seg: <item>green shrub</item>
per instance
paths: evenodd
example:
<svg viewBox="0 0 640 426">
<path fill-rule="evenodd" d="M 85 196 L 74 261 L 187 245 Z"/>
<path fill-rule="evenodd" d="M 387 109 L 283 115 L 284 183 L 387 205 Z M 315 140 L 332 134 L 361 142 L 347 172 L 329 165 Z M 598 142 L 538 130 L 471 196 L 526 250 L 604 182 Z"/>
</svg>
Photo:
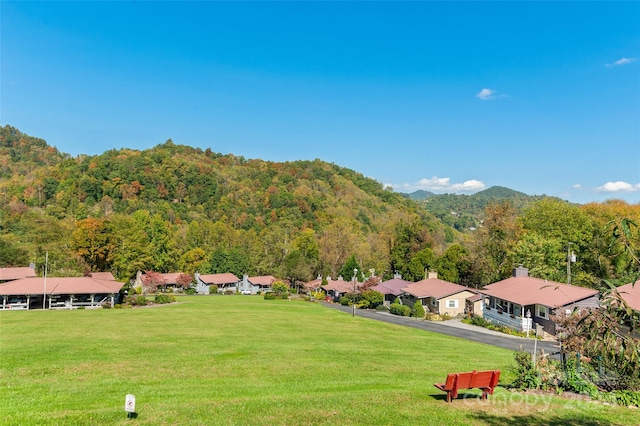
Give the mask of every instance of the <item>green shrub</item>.
<svg viewBox="0 0 640 426">
<path fill-rule="evenodd" d="M 196 293 L 196 289 L 191 287 L 185 290 L 185 293 L 188 295 L 194 295 Z"/>
<path fill-rule="evenodd" d="M 425 315 L 425 311 L 421 301 L 417 300 L 414 304 L 413 308 L 411 310 L 411 316 L 414 317 L 424 319 Z"/>
<path fill-rule="evenodd" d="M 166 304 L 176 302 L 176 299 L 174 295 L 170 294 L 157 294 L 154 299 L 154 303 L 159 304 Z"/>
<path fill-rule="evenodd" d="M 376 306 L 376 311 L 387 312 L 389 312 L 389 308 L 383 304 Z"/>
<path fill-rule="evenodd" d="M 372 290 L 364 290 L 360 295 L 360 306 L 368 308 L 373 308 L 383 304 L 384 296 L 379 292 Z"/>
<path fill-rule="evenodd" d="M 281 281 L 275 281 L 272 285 L 272 291 L 275 293 L 288 293 L 289 291 L 289 287 L 285 282 Z"/>
<path fill-rule="evenodd" d="M 564 377 L 560 384 L 563 389 L 566 390 L 595 397 L 598 393 L 598 389 L 594 382 L 598 379 L 590 364 L 578 362 L 575 358 L 570 358 L 565 364 L 565 372 Z"/>
<path fill-rule="evenodd" d="M 276 298 L 276 294 L 273 292 L 265 292 L 264 295 L 264 300 L 275 300 Z"/>
<path fill-rule="evenodd" d="M 396 303 L 392 303 L 390 307 L 390 313 L 394 314 L 395 315 L 406 316 L 410 316 L 411 312 L 411 308 L 405 305 L 398 304 Z"/>
<path fill-rule="evenodd" d="M 210 285 L 209 288 L 209 294 L 217 294 L 218 292 L 218 286 L 216 285 Z"/>
<path fill-rule="evenodd" d="M 126 303 L 132 306 L 146 306 L 147 304 L 147 300 L 145 296 L 143 295 L 137 295 L 135 296 L 129 296 L 125 299 L 125 303 Z"/>
<path fill-rule="evenodd" d="M 516 378 L 512 383 L 511 386 L 519 390 L 532 389 L 538 389 L 542 383 L 539 375 L 532 360 L 531 354 L 522 350 L 520 350 L 514 353 L 516 364 L 514 371 Z"/>
</svg>

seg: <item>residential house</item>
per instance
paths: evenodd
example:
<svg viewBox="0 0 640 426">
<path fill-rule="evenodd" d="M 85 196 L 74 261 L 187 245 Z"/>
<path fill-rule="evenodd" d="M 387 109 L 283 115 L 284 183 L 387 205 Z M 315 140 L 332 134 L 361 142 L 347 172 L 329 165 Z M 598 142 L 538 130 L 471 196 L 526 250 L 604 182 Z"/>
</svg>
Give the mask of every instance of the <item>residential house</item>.
<svg viewBox="0 0 640 426">
<path fill-rule="evenodd" d="M 483 317 L 495 324 L 504 325 L 520 331 L 527 331 L 535 324 L 539 325 L 548 333 L 555 334 L 557 328 L 550 316 L 564 312 L 569 313 L 576 309 L 585 309 L 599 307 L 599 292 L 596 290 L 529 277 L 527 269 L 521 266 L 515 269 L 512 277 L 486 286 L 478 291 L 483 295 L 484 312 Z"/>
<path fill-rule="evenodd" d="M 107 280 L 90 277 L 31 277 L 11 281 L 0 284 L 1 309 L 5 310 L 28 309 L 55 309 L 100 308 L 105 301 L 112 306 L 119 301 L 119 293 L 124 284 L 113 280 Z"/>
<path fill-rule="evenodd" d="M 404 294 L 403 288 L 405 288 L 413 283 L 409 281 L 403 280 L 401 275 L 396 273 L 392 279 L 382 282 L 376 285 L 371 287 L 370 289 L 378 292 L 384 295 L 384 299 L 383 304 L 388 307 L 390 304 L 394 302 L 396 298 Z"/>
<path fill-rule="evenodd" d="M 238 277 L 231 273 L 203 274 L 196 273 L 195 276 L 196 288 L 196 292 L 200 294 L 210 294 L 210 290 L 213 285 L 216 288 L 218 293 L 233 292 L 233 293 L 237 292 L 241 281 Z"/>
<path fill-rule="evenodd" d="M 251 294 L 263 293 L 271 290 L 273 283 L 277 281 L 276 277 L 270 276 L 256 276 L 250 277 L 245 274 L 240 285 L 240 292 L 251 292 Z"/>
<path fill-rule="evenodd" d="M 363 283 L 352 280 L 346 282 L 341 276 L 336 280 L 332 280 L 331 277 L 327 277 L 327 284 L 321 286 L 322 290 L 328 295 L 326 296 L 336 301 L 338 301 L 340 297 L 348 293 L 353 293 L 358 291 L 362 287 Z"/>
<path fill-rule="evenodd" d="M 317 278 L 308 282 L 304 283 L 302 292 L 309 294 L 320 291 L 321 290 L 322 280 L 322 276 L 318 274 Z"/>
<path fill-rule="evenodd" d="M 184 288 L 178 282 L 178 277 L 184 273 L 178 272 L 173 273 L 158 273 L 161 279 L 162 283 L 157 286 L 157 290 L 163 292 L 171 291 L 175 291 Z M 140 271 L 138 271 L 133 287 L 136 288 L 140 287 L 144 288 L 144 278 L 146 274 L 144 274 Z M 156 290 L 155 288 L 151 290 Z"/>
<path fill-rule="evenodd" d="M 467 302 L 468 299 L 476 296 L 476 292 L 472 289 L 458 284 L 442 280 L 437 278 L 437 272 L 428 272 L 428 278 L 411 284 L 402 289 L 405 294 L 404 299 L 408 299 L 408 304 L 421 303 L 425 309 L 425 312 L 430 312 L 442 315 L 446 314 L 453 317 L 464 314 L 468 307 Z"/>
<path fill-rule="evenodd" d="M 618 287 L 617 290 L 622 298 L 627 303 L 629 307 L 635 310 L 640 311 L 640 279 L 634 283 L 631 283 Z"/>
</svg>

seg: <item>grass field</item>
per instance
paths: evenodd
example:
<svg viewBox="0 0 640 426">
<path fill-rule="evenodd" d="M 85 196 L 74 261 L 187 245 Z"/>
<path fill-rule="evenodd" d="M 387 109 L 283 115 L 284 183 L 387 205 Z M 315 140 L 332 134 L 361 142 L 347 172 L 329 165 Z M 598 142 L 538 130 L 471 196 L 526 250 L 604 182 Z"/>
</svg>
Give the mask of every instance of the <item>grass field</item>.
<svg viewBox="0 0 640 426">
<path fill-rule="evenodd" d="M 502 369 L 502 384 L 513 379 L 509 372 L 514 363 L 511 351 L 418 330 L 350 316 L 314 303 L 299 301 L 266 301 L 256 296 L 184 296 L 174 305 L 133 309 L 0 312 L 0 425 L 95 425 L 99 424 L 180 425 L 433 425 L 599 425 L 640 423 L 640 411 L 548 395 L 515 393 L 500 387 L 488 401 L 480 401 L 477 389 L 449 404 L 432 383 L 444 381 L 447 373 L 477 369 Z M 125 394 L 135 394 L 137 419 L 128 419 L 124 409 Z"/>
</svg>

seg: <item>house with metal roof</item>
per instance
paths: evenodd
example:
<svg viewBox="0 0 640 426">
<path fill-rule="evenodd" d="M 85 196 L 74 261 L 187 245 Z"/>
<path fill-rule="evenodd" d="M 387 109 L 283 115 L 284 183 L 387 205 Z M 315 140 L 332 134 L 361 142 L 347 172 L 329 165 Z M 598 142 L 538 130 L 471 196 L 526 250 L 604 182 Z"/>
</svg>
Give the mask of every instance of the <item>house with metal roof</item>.
<svg viewBox="0 0 640 426">
<path fill-rule="evenodd" d="M 0 268 L 0 283 L 14 280 L 19 279 L 32 277 L 36 277 L 35 266 L 32 266 L 26 267 L 6 267 Z"/>
<path fill-rule="evenodd" d="M 515 269 L 512 277 L 486 286 L 479 291 L 483 296 L 483 317 L 495 324 L 502 325 L 521 331 L 529 331 L 534 324 L 543 327 L 544 331 L 551 334 L 555 334 L 556 326 L 551 316 L 555 314 L 570 313 L 575 309 L 582 309 L 595 308 L 599 306 L 599 291 L 592 289 L 549 281 L 528 276 L 528 269 L 521 266 Z"/>
<path fill-rule="evenodd" d="M 238 277 L 231 273 L 203 274 L 196 273 L 195 276 L 196 288 L 196 292 L 200 294 L 210 294 L 210 290 L 212 287 L 216 288 L 218 293 L 223 293 L 227 291 L 232 291 L 234 294 L 238 289 L 239 284 L 241 281 Z"/>
<path fill-rule="evenodd" d="M 385 306 L 390 306 L 390 304 L 394 302 L 397 297 L 399 297 L 406 292 L 402 289 L 414 283 L 409 281 L 403 280 L 401 275 L 396 273 L 392 279 L 382 282 L 376 285 L 369 288 L 380 293 L 385 297 L 383 302 Z"/>
<path fill-rule="evenodd" d="M 31 277 L 11 281 L 0 284 L 0 309 L 7 310 L 42 309 L 54 309 L 101 308 L 105 302 L 113 306 L 118 300 L 119 293 L 124 284 L 113 280 L 107 280 L 90 277 Z"/>
<path fill-rule="evenodd" d="M 356 293 L 362 286 L 364 284 L 355 280 L 345 281 L 341 276 L 334 280 L 330 278 L 332 277 L 327 277 L 326 283 L 325 285 L 321 285 L 321 289 L 326 293 L 327 297 L 337 301 L 339 298 L 348 293 Z"/>
<path fill-rule="evenodd" d="M 263 293 L 272 289 L 273 283 L 277 281 L 277 279 L 271 275 L 265 276 L 255 276 L 251 277 L 244 275 L 241 283 L 240 284 L 240 292 L 251 292 L 251 294 Z"/>
<path fill-rule="evenodd" d="M 429 272 L 426 279 L 411 284 L 403 288 L 405 295 L 403 299 L 407 300 L 409 305 L 416 303 L 421 303 L 426 312 L 436 313 L 442 315 L 446 314 L 453 317 L 463 314 L 469 309 L 467 300 L 477 295 L 473 289 L 454 283 L 443 280 L 437 278 L 437 272 Z"/>
</svg>

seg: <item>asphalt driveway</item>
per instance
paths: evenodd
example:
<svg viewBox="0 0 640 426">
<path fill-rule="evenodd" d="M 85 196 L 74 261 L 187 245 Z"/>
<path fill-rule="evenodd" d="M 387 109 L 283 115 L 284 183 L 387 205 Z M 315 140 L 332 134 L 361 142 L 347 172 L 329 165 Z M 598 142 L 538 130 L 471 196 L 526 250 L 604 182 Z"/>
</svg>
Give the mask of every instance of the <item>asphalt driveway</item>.
<svg viewBox="0 0 640 426">
<path fill-rule="evenodd" d="M 547 340 L 536 340 L 509 335 L 486 329 L 482 327 L 466 324 L 456 320 L 434 322 L 408 317 L 404 317 L 374 310 L 363 310 L 355 309 L 355 316 L 421 329 L 461 338 L 468 340 L 487 344 L 516 351 L 522 348 L 528 352 L 532 352 L 535 347 L 538 352 L 542 350 L 555 358 L 559 358 L 559 345 L 557 341 Z M 351 307 L 333 303 L 322 302 L 324 306 L 339 310 L 351 316 L 353 312 Z"/>
</svg>

